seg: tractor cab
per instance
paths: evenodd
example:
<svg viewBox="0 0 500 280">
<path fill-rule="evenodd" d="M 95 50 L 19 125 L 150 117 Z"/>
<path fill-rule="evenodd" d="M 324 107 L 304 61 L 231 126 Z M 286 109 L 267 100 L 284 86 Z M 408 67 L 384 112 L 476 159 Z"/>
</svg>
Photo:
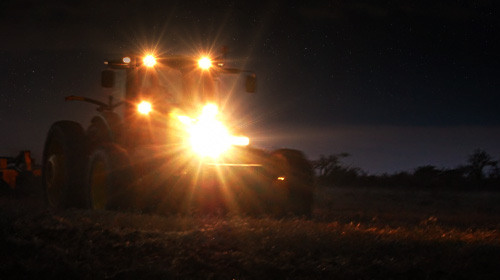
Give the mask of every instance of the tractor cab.
<svg viewBox="0 0 500 280">
<path fill-rule="evenodd" d="M 122 134 L 126 145 L 133 146 L 152 144 L 157 146 L 166 145 L 185 146 L 188 142 L 199 156 L 215 158 L 232 146 L 245 146 L 249 144 L 248 138 L 240 135 L 232 135 L 226 124 L 222 124 L 220 113 L 221 93 L 219 89 L 219 80 L 221 75 L 232 74 L 248 73 L 245 83 L 246 92 L 254 92 L 256 83 L 255 74 L 250 71 L 231 68 L 225 68 L 222 60 L 205 57 L 196 58 L 187 56 L 178 56 L 156 57 L 149 55 L 143 57 L 135 56 L 106 61 L 107 69 L 102 72 L 101 82 L 103 87 L 112 88 L 116 86 L 117 72 L 123 70 L 125 83 L 124 91 L 121 101 L 115 104 L 110 101 L 109 111 L 122 104 L 124 108 L 122 117 L 124 124 Z"/>
<path fill-rule="evenodd" d="M 246 82 L 246 92 L 255 92 L 256 81 L 255 74 L 250 71 L 231 68 L 224 68 L 224 63 L 219 60 L 213 60 L 207 57 L 196 58 L 185 56 L 170 56 L 162 58 L 157 58 L 151 55 L 143 57 L 125 57 L 120 60 L 109 60 L 104 63 L 109 67 L 102 72 L 102 86 L 106 88 L 114 87 L 115 83 L 115 70 L 122 69 L 126 70 L 126 89 L 125 100 L 130 104 L 147 100 L 159 99 L 163 101 L 172 103 L 182 107 L 195 107 L 202 104 L 217 103 L 219 98 L 218 85 L 219 76 L 226 74 L 232 74 L 249 73 Z"/>
</svg>

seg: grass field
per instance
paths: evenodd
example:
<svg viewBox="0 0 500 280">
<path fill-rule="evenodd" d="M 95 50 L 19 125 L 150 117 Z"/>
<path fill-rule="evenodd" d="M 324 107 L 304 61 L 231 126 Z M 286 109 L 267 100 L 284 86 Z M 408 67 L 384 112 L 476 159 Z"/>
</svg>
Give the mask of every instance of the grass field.
<svg viewBox="0 0 500 280">
<path fill-rule="evenodd" d="M 203 215 L 194 216 L 123 213 L 104 211 L 70 210 L 58 212 L 48 211 L 38 198 L 1 196 L 0 204 L 0 279 L 63 277 L 67 279 L 260 279 L 500 279 L 500 193 L 474 192 L 458 192 L 375 189 L 318 188 L 313 216 L 310 220 L 297 218 L 277 219 L 266 217 L 250 217 Z"/>
</svg>

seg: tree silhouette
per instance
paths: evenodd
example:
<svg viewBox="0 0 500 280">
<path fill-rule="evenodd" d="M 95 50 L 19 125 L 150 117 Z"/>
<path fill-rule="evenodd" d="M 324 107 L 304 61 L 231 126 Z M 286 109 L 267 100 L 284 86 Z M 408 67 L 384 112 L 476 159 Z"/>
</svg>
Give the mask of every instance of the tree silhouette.
<svg viewBox="0 0 500 280">
<path fill-rule="evenodd" d="M 340 185 L 344 186 L 351 185 L 355 184 L 359 176 L 363 171 L 357 167 L 343 166 L 340 160 L 351 155 L 347 153 L 341 153 L 339 154 L 333 154 L 328 156 L 321 155 L 319 159 L 312 162 L 313 166 L 317 173 L 318 177 L 318 182 L 323 184 L 336 185 Z"/>
<path fill-rule="evenodd" d="M 321 155 L 319 159 L 312 161 L 317 177 L 317 183 L 324 186 L 359 187 L 407 187 L 422 188 L 445 189 L 483 189 L 487 188 L 500 190 L 500 168 L 497 160 L 494 160 L 488 153 L 481 149 L 477 149 L 471 154 L 467 156 L 467 165 L 460 165 L 452 169 L 442 168 L 438 168 L 432 165 L 425 165 L 415 168 L 413 172 L 408 172 L 404 171 L 392 174 L 370 175 L 361 169 L 343 164 L 342 159 L 351 155 L 347 153 L 332 154 L 328 156 Z"/>
<path fill-rule="evenodd" d="M 339 168 L 340 168 L 340 159 L 343 158 L 347 157 L 350 155 L 347 153 L 342 153 L 338 154 L 335 154 L 327 156 L 321 155 L 319 159 L 312 162 L 313 166 L 314 169 L 317 170 L 319 178 L 320 177 L 326 177 L 330 176 L 333 172 L 335 170 Z"/>
<path fill-rule="evenodd" d="M 492 157 L 485 151 L 481 149 L 476 149 L 470 156 L 469 154 L 468 160 L 469 178 L 480 181 L 485 178 L 485 167 L 491 167 L 496 170 L 497 168 L 498 161 L 494 161 Z"/>
</svg>

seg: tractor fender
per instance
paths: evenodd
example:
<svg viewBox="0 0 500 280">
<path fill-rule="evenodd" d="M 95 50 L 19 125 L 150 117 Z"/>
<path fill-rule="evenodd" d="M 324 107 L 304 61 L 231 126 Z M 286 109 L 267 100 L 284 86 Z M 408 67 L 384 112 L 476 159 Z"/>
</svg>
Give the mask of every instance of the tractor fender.
<svg viewBox="0 0 500 280">
<path fill-rule="evenodd" d="M 310 217 L 312 212 L 313 199 L 314 193 L 314 175 L 311 163 L 307 159 L 304 154 L 300 151 L 292 149 L 280 149 L 272 152 L 271 156 L 273 159 L 273 172 L 282 178 L 280 181 L 276 181 L 276 183 L 286 190 L 288 194 L 287 202 L 284 207 L 285 212 L 291 212 L 297 215 L 304 215 Z"/>
</svg>

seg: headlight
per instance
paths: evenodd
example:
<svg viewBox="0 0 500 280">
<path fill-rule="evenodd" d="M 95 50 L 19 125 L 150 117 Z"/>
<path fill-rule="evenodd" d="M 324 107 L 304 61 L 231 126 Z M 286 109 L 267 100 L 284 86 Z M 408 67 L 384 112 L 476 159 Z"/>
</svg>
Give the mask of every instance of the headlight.
<svg viewBox="0 0 500 280">
<path fill-rule="evenodd" d="M 203 108 L 202 112 L 198 118 L 194 119 L 184 116 L 178 116 L 178 120 L 185 125 L 189 140 L 188 140 L 192 150 L 201 157 L 207 157 L 216 158 L 228 150 L 233 145 L 245 146 L 249 144 L 249 140 L 247 137 L 239 136 L 232 136 L 222 122 L 217 119 L 218 111 L 217 105 L 209 104 Z"/>
<path fill-rule="evenodd" d="M 230 134 L 224 125 L 219 120 L 208 118 L 201 118 L 189 129 L 190 139 L 190 143 L 193 151 L 202 156 L 207 156 L 215 158 L 230 148 L 231 144 L 229 140 L 230 138 Z"/>
<path fill-rule="evenodd" d="M 143 101 L 137 105 L 137 108 L 138 112 L 144 115 L 148 115 L 152 110 L 152 105 L 151 103 L 146 101 Z"/>
</svg>

